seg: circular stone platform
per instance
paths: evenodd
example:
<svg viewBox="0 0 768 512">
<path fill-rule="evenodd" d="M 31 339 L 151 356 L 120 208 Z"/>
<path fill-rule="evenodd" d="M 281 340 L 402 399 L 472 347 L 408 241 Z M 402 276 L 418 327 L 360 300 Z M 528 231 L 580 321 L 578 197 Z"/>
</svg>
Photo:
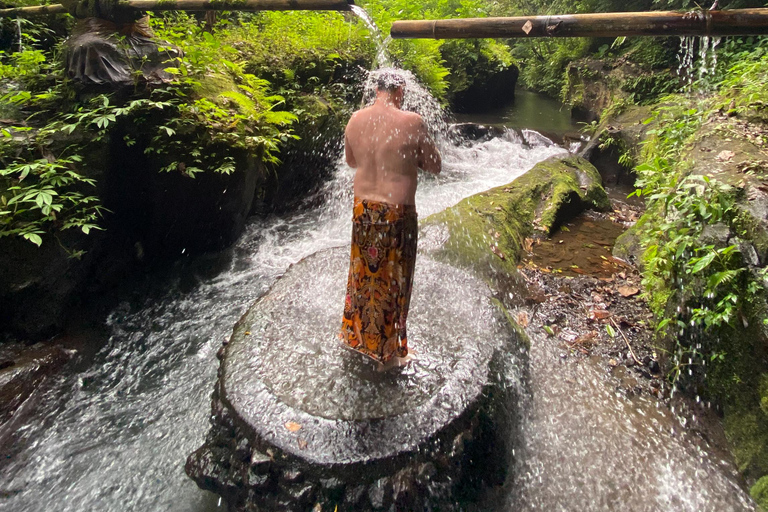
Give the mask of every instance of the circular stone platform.
<svg viewBox="0 0 768 512">
<path fill-rule="evenodd" d="M 375 362 L 344 347 L 339 338 L 349 258 L 347 248 L 337 248 L 316 253 L 293 266 L 239 321 L 223 354 L 214 401 L 213 427 L 205 444 L 188 458 L 187 472 L 202 487 L 221 494 L 235 510 L 297 510 L 318 503 L 342 510 L 371 510 L 407 507 L 420 509 L 469 499 L 484 485 L 500 485 L 505 479 L 511 443 L 513 391 L 508 383 L 518 381 L 515 357 L 521 346 L 508 319 L 492 301 L 488 287 L 473 275 L 419 254 L 408 326 L 409 343 L 418 358 L 407 367 L 384 373 L 377 372 Z"/>
</svg>

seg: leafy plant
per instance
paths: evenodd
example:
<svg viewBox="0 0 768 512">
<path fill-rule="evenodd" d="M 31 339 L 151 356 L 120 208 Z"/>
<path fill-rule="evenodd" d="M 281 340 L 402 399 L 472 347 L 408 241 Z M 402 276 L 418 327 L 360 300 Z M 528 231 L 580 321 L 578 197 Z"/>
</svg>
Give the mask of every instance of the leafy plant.
<svg viewBox="0 0 768 512">
<path fill-rule="evenodd" d="M 0 176 L 7 185 L 0 199 L 0 237 L 11 236 L 20 236 L 38 246 L 42 244 L 41 235 L 54 228 L 58 231 L 76 228 L 86 234 L 95 229 L 102 229 L 96 224 L 103 210 L 95 196 L 87 195 L 79 190 L 95 186 L 95 181 L 76 172 L 77 166 L 82 160 L 78 155 L 62 157 L 50 161 L 45 158 L 30 162 L 16 163 L 0 170 Z"/>
<path fill-rule="evenodd" d="M 742 71 L 761 68 L 762 52 L 757 52 L 726 71 L 720 92 L 711 97 L 695 100 L 678 96 L 666 97 L 649 122 L 655 122 L 641 155 L 642 162 L 638 167 L 637 195 L 645 197 L 649 214 L 655 220 L 642 222 L 639 232 L 645 250 L 643 280 L 647 295 L 658 322 L 657 329 L 672 341 L 673 366 L 671 377 L 673 381 L 687 385 L 701 386 L 704 382 L 704 368 L 708 367 L 724 382 L 743 374 L 734 367 L 744 364 L 730 340 L 735 337 L 735 329 L 746 329 L 750 319 L 765 314 L 758 309 L 765 295 L 765 268 L 757 272 L 748 266 L 731 234 L 743 232 L 740 210 L 735 207 L 743 189 L 719 181 L 708 175 L 690 174 L 691 163 L 685 159 L 697 132 L 705 122 L 723 111 L 723 105 L 732 100 L 734 104 L 752 103 L 757 96 L 741 96 L 744 91 L 759 95 L 756 79 Z M 736 108 L 736 114 L 747 112 Z M 734 92 L 734 86 L 743 88 Z"/>
</svg>

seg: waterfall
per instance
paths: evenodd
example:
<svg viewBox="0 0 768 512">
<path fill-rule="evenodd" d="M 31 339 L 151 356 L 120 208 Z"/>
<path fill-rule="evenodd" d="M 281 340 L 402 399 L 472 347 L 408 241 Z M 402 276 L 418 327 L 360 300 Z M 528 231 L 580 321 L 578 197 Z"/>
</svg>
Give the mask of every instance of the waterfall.
<svg viewBox="0 0 768 512">
<path fill-rule="evenodd" d="M 717 63 L 717 56 L 716 49 L 721 41 L 721 37 L 714 37 L 680 36 L 680 48 L 677 55 L 678 61 L 677 74 L 683 82 L 683 90 L 692 92 L 695 77 L 699 95 L 713 90 L 714 85 L 714 79 Z M 694 67 L 694 61 L 698 55 L 698 67 Z"/>
</svg>

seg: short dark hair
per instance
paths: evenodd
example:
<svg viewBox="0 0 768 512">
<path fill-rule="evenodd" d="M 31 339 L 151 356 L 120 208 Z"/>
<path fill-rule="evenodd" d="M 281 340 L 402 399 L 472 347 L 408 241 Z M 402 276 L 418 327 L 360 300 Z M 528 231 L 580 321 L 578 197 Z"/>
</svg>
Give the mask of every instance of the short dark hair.
<svg viewBox="0 0 768 512">
<path fill-rule="evenodd" d="M 399 73 L 393 70 L 388 70 L 386 69 L 379 72 L 376 78 L 377 90 L 381 91 L 392 92 L 405 86 L 406 82 L 404 77 Z"/>
</svg>

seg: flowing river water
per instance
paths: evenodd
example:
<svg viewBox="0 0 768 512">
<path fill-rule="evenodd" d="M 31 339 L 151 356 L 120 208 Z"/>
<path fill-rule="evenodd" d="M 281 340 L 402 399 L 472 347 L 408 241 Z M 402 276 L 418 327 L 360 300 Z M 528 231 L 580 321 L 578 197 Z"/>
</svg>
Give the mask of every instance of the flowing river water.
<svg viewBox="0 0 768 512">
<path fill-rule="evenodd" d="M 350 243 L 353 170 L 340 162 L 333 179 L 306 206 L 288 214 L 251 220 L 238 242 L 228 251 L 187 260 L 162 276 L 148 278 L 142 292 L 120 304 L 108 315 L 104 347 L 85 363 L 56 375 L 35 410 L 15 432 L 9 457 L 0 464 L 0 510 L 19 512 L 108 511 L 201 511 L 226 510 L 216 496 L 198 489 L 184 473 L 185 457 L 200 445 L 208 429 L 210 401 L 218 364 L 215 354 L 247 307 L 267 290 L 290 265 L 319 250 Z M 564 365 L 545 341 L 534 336 L 530 357 L 529 382 L 514 481 L 509 492 L 493 506 L 499 510 L 630 510 L 750 510 L 750 501 L 734 479 L 730 466 L 714 457 L 680 427 L 678 421 L 654 403 L 620 397 L 596 364 Z M 421 218 L 450 206 L 465 197 L 512 181 L 539 161 L 567 151 L 530 131 L 527 142 L 511 131 L 500 137 L 456 145 L 440 138 L 445 170 L 438 178 L 421 176 L 416 201 Z M 406 98 L 413 108 L 431 110 L 430 123 L 438 132 L 441 116 L 423 93 Z"/>
</svg>

